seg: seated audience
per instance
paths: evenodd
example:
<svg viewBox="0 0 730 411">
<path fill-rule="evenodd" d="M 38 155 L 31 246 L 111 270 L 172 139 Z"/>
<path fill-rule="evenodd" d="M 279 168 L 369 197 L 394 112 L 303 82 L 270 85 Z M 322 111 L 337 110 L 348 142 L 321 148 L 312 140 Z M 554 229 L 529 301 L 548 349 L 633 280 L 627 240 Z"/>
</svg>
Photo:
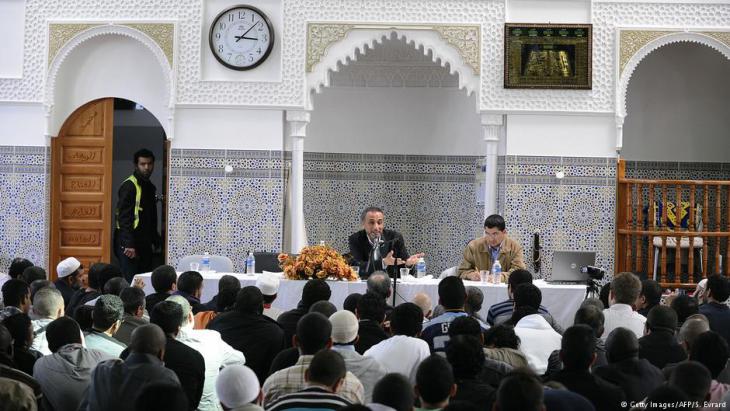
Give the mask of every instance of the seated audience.
<svg viewBox="0 0 730 411">
<path fill-rule="evenodd" d="M 32 262 L 24 258 L 18 257 L 12 260 L 10 265 L 8 269 L 8 274 L 11 279 L 18 279 L 22 274 L 25 269 L 34 265 Z"/>
<path fill-rule="evenodd" d="M 539 289 L 531 283 L 523 283 L 516 287 L 514 294 L 515 310 L 509 323 L 514 324 L 514 331 L 521 341 L 519 350 L 525 354 L 530 368 L 539 375 L 544 374 L 547 369 L 549 356 L 556 349 L 560 348 L 561 335 L 556 332 L 539 312 L 542 295 Z"/>
<path fill-rule="evenodd" d="M 201 274 L 195 271 L 186 271 L 180 275 L 177 281 L 177 290 L 172 294 L 183 296 L 191 305 L 194 314 L 206 310 L 205 306 L 200 301 L 204 282 Z"/>
<path fill-rule="evenodd" d="M 367 405 L 374 411 L 377 410 L 413 411 L 415 398 L 413 387 L 406 377 L 398 373 L 391 373 L 386 375 L 374 386 L 372 403 Z"/>
<path fill-rule="evenodd" d="M 208 324 L 221 313 L 232 310 L 234 307 L 236 302 L 236 298 L 240 289 L 225 288 L 219 292 L 216 300 L 217 306 L 215 311 L 202 311 L 194 315 L 194 329 L 206 329 Z"/>
<path fill-rule="evenodd" d="M 412 303 L 404 303 L 395 307 L 391 315 L 391 337 L 373 346 L 363 354 L 375 359 L 390 373 L 396 372 L 401 374 L 414 384 L 416 380 L 416 374 L 419 364 L 430 355 L 428 344 L 419 337 L 423 325 L 421 308 Z"/>
<path fill-rule="evenodd" d="M 343 309 L 347 310 L 353 313 L 354 314 L 356 314 L 357 306 L 359 301 L 363 295 L 364 294 L 357 293 L 353 293 L 348 295 L 345 299 L 343 303 Z"/>
<path fill-rule="evenodd" d="M 416 383 L 414 389 L 415 394 L 419 400 L 420 406 L 416 410 L 440 410 L 448 405 L 450 398 L 456 394 L 457 388 L 451 366 L 441 355 L 433 354 L 422 361 L 418 368 L 416 375 Z"/>
<path fill-rule="evenodd" d="M 631 410 L 663 411 L 667 409 L 667 404 L 677 404 L 676 408 L 681 409 L 689 409 L 693 408 L 689 405 L 690 397 L 677 387 L 668 384 L 664 384 L 656 388 L 644 401 L 648 406 L 645 408 L 635 407 Z"/>
<path fill-rule="evenodd" d="M 604 317 L 601 309 L 591 303 L 584 302 L 575 314 L 574 321 L 574 325 L 581 324 L 588 325 L 593 330 L 596 337 L 595 339 L 596 359 L 591 366 L 591 370 L 595 370 L 598 367 L 603 366 L 608 364 L 606 357 L 606 350 L 604 341 L 599 337 L 603 334 Z M 562 363 L 560 360 L 560 351 L 555 349 L 551 354 L 548 360 L 548 368 L 545 374 L 549 376 L 562 369 Z"/>
<path fill-rule="evenodd" d="M 484 336 L 477 320 L 472 317 L 460 317 L 451 322 L 449 329 L 449 337 L 452 339 L 457 336 L 469 336 L 474 338 L 477 343 L 483 359 L 479 365 L 480 371 L 475 377 L 478 381 L 496 389 L 503 378 L 513 370 L 512 366 L 504 362 L 485 357 L 486 348 L 483 347 Z M 451 340 L 447 346 L 447 359 Z M 458 366 L 452 362 L 453 368 Z M 455 370 L 455 376 L 459 378 L 456 374 L 456 367 Z"/>
<path fill-rule="evenodd" d="M 689 357 L 690 361 L 698 362 L 706 367 L 709 371 L 712 379 L 709 391 L 709 401 L 713 403 L 719 403 L 728 391 L 730 391 L 730 385 L 717 381 L 718 377 L 725 367 L 730 357 L 730 352 L 727 342 L 720 334 L 713 331 L 708 331 L 698 336 L 693 344 Z M 672 373 L 672 375 L 676 374 L 680 368 L 678 364 Z M 717 404 L 713 407 L 717 408 Z"/>
<path fill-rule="evenodd" d="M 227 289 L 236 290 L 236 294 L 241 288 L 240 280 L 234 276 L 230 275 L 223 275 L 218 282 L 218 293 L 208 302 L 204 304 L 205 308 L 204 311 L 217 311 L 218 304 L 217 303 L 218 297 L 221 292 L 222 291 Z"/>
<path fill-rule="evenodd" d="M 209 323 L 208 329 L 219 332 L 223 340 L 236 350 L 242 352 L 246 359 L 248 365 L 256 374 L 260 381 L 265 380 L 270 366 L 274 358 L 284 347 L 284 333 L 280 326 L 272 319 L 263 315 L 263 297 L 260 290 L 252 285 L 243 288 L 238 292 L 234 309 L 219 315 Z"/>
<path fill-rule="evenodd" d="M 679 362 L 685 360 L 687 356 L 684 350 L 678 342 L 675 336 L 675 332 L 677 324 L 677 317 L 675 312 L 669 307 L 660 305 L 654 307 L 649 313 L 646 323 L 646 335 L 639 339 L 639 357 L 646 359 L 655 366 L 661 369 L 667 364 Z"/>
<path fill-rule="evenodd" d="M 39 351 L 42 355 L 47 355 L 51 354 L 47 341 L 46 330 L 47 326 L 54 320 L 64 315 L 64 302 L 63 297 L 60 291 L 53 288 L 47 287 L 39 290 L 34 296 L 32 309 L 31 311 L 37 319 L 33 321 L 33 332 L 35 337 L 31 346 L 32 349 Z"/>
<path fill-rule="evenodd" d="M 687 355 L 691 352 L 692 345 L 698 336 L 707 331 L 710 331 L 709 322 L 705 316 L 701 314 L 696 314 L 686 319 L 682 326 L 680 328 L 677 338 L 678 343 L 681 345 Z"/>
<path fill-rule="evenodd" d="M 720 334 L 730 344 L 730 308 L 725 303 L 730 296 L 730 283 L 728 279 L 721 275 L 713 275 L 707 278 L 707 302 L 699 306 L 699 313 L 705 315 L 709 321 L 710 329 Z"/>
<path fill-rule="evenodd" d="M 388 303 L 392 295 L 391 280 L 388 274 L 382 271 L 375 271 L 368 277 L 366 282 L 367 290 L 366 292 L 377 296 L 381 298 L 385 305 L 385 312 L 386 318 L 389 318 L 391 311 L 392 313 L 393 307 Z"/>
<path fill-rule="evenodd" d="M 68 317 L 61 317 L 54 320 L 47 325 L 45 333 L 49 350 L 52 354 L 44 356 L 36 361 L 33 371 L 33 375 L 38 381 L 45 397 L 54 411 L 73 411 L 77 410 L 91 381 L 91 374 L 98 363 L 111 357 L 99 351 L 83 347 L 80 327 L 74 320 Z"/>
<path fill-rule="evenodd" d="M 244 355 L 222 340 L 219 332 L 212 330 L 197 330 L 193 328 L 193 319 L 192 308 L 183 296 L 171 296 L 166 300 L 180 305 L 182 312 L 182 320 L 179 331 L 175 339 L 200 353 L 203 357 L 205 366 L 205 380 L 198 410 L 203 411 L 214 411 L 218 409 L 218 399 L 215 393 L 215 385 L 221 369 L 225 367 L 236 365 L 244 365 L 246 361 Z"/>
<path fill-rule="evenodd" d="M 641 282 L 635 274 L 628 272 L 623 272 L 614 276 L 611 286 L 609 296 L 609 308 L 603 310 L 604 318 L 604 332 L 601 338 L 605 340 L 608 334 L 616 328 L 623 327 L 633 331 L 637 338 L 643 337 L 646 318 L 634 310 L 633 305 L 636 301 L 641 291 Z"/>
<path fill-rule="evenodd" d="M 595 411 L 595 408 L 591 402 L 583 396 L 568 390 L 561 384 L 552 382 L 545 385 L 543 393 L 543 399 L 546 411 Z M 549 385 L 557 385 L 552 387 Z"/>
<path fill-rule="evenodd" d="M 642 286 L 640 294 L 636 304 L 638 313 L 645 317 L 647 316 L 651 309 L 660 304 L 662 293 L 662 287 L 654 280 L 648 279 L 642 281 Z"/>
<path fill-rule="evenodd" d="M 96 349 L 114 357 L 119 357 L 126 345 L 113 337 L 113 336 L 119 328 L 124 312 L 124 307 L 120 297 L 113 295 L 103 295 L 97 299 L 92 312 L 92 329 L 86 334 L 85 343 L 88 348 Z"/>
<path fill-rule="evenodd" d="M 256 282 L 256 286 L 261 290 L 264 302 L 264 312 L 262 314 L 276 321 L 283 311 L 271 306 L 277 297 L 280 284 L 280 280 L 276 277 L 272 275 L 264 275 L 259 276 Z"/>
<path fill-rule="evenodd" d="M 47 276 L 46 272 L 42 267 L 36 266 L 31 266 L 24 269 L 20 279 L 25 282 L 29 285 L 33 282 L 37 280 L 46 280 Z"/>
<path fill-rule="evenodd" d="M 609 281 L 602 286 L 599 293 L 599 299 L 603 305 L 604 309 L 608 308 L 610 303 L 609 300 L 610 293 L 611 289 L 611 282 Z"/>
<path fill-rule="evenodd" d="M 146 324 L 135 329 L 132 335 L 129 354 L 125 360 L 116 359 L 104 361 L 98 364 L 91 374 L 91 383 L 79 410 L 102 410 L 131 411 L 135 410 L 135 400 L 141 393 L 146 386 L 156 383 L 180 384 L 179 379 L 173 371 L 165 367 L 163 362 L 167 341 L 164 333 L 160 327 L 154 324 Z"/>
<path fill-rule="evenodd" d="M 425 293 L 417 293 L 414 297 L 412 301 L 415 304 L 420 307 L 423 313 L 424 319 L 424 323 L 431 319 L 432 309 L 432 303 L 431 299 L 429 295 Z"/>
<path fill-rule="evenodd" d="M 253 371 L 249 368 L 243 365 L 231 365 L 222 369 L 215 384 L 216 393 L 221 405 L 225 410 L 238 411 L 264 411 L 260 405 L 263 397 L 258 379 Z"/>
<path fill-rule="evenodd" d="M 518 370 L 504 379 L 497 390 L 496 399 L 493 410 L 496 411 L 539 411 L 544 410 L 544 390 L 542 385 L 536 376 L 525 370 Z"/>
<path fill-rule="evenodd" d="M 33 375 L 33 367 L 35 363 L 43 354 L 31 348 L 33 337 L 33 327 L 29 316 L 23 313 L 19 313 L 6 318 L 2 322 L 12 336 L 13 340 L 13 360 L 17 369 L 24 372 L 29 375 Z"/>
<path fill-rule="evenodd" d="M 113 337 L 127 345 L 131 342 L 131 335 L 134 329 L 149 322 L 144 319 L 146 301 L 144 291 L 137 287 L 127 287 L 121 291 L 120 296 L 124 309 L 124 314 L 120 325 Z"/>
<path fill-rule="evenodd" d="M 93 306 L 82 305 L 82 306 L 77 307 L 72 318 L 78 323 L 81 329 L 84 334 L 88 333 L 92 328 L 93 324 L 92 315 L 94 308 Z"/>
<path fill-rule="evenodd" d="M 121 277 L 116 277 L 108 279 L 104 285 L 103 290 L 103 294 L 110 294 L 114 295 L 119 296 L 124 289 L 130 287 L 130 285 L 125 278 Z"/>
<path fill-rule="evenodd" d="M 687 318 L 694 315 L 699 313 L 698 303 L 697 299 L 689 295 L 685 294 L 681 294 L 676 296 L 671 300 L 670 307 L 676 311 L 678 319 L 678 327 L 681 327 Z"/>
<path fill-rule="evenodd" d="M 696 402 L 702 404 L 709 399 L 709 394 L 712 383 L 712 377 L 709 370 L 703 364 L 693 361 L 686 361 L 677 365 L 674 371 L 668 380 L 668 384 L 679 389 L 689 397 L 689 401 Z"/>
<path fill-rule="evenodd" d="M 0 404 L 3 404 L 3 411 L 19 411 L 38 410 L 38 402 L 32 389 L 27 385 L 21 382 L 7 378 L 0 377 Z"/>
<path fill-rule="evenodd" d="M 52 281 L 46 280 L 36 280 L 29 285 L 31 301 L 33 301 L 35 295 L 40 289 L 45 288 L 51 288 L 56 289 Z M 31 319 L 36 320 L 35 315 L 31 309 L 30 316 L 31 314 Z"/>
<path fill-rule="evenodd" d="M 5 282 L 2 286 L 2 299 L 4 307 L 0 312 L 0 321 L 2 321 L 6 318 L 13 315 L 22 313 L 26 314 L 30 312 L 31 305 L 30 290 L 28 284 L 21 280 L 17 279 L 12 279 Z"/>
<path fill-rule="evenodd" d="M 358 339 L 358 321 L 355 315 L 349 311 L 341 310 L 331 315 L 329 318 L 332 328 L 331 338 L 333 343 L 332 350 L 336 351 L 344 358 L 346 369 L 357 377 L 363 385 L 364 393 L 365 403 L 371 402 L 372 398 L 372 392 L 375 385 L 387 372 L 385 368 L 374 358 L 363 356 L 355 351 L 355 344 Z"/>
<path fill-rule="evenodd" d="M 84 288 L 80 288 L 75 291 L 66 307 L 66 315 L 73 316 L 77 307 L 85 305 L 86 303 L 99 297 L 103 289 L 104 273 L 107 268 L 107 264 L 103 263 L 95 263 L 88 269 L 88 285 Z"/>
<path fill-rule="evenodd" d="M 180 386 L 175 384 L 155 382 L 145 386 L 134 402 L 136 411 L 175 411 L 189 409 L 187 397 Z"/>
<path fill-rule="evenodd" d="M 482 308 L 484 297 L 483 292 L 477 287 L 470 286 L 465 288 L 467 294 L 464 306 L 464 310 L 469 316 L 473 317 L 481 322 L 484 322 L 484 320 L 479 313 Z"/>
<path fill-rule="evenodd" d="M 63 297 L 64 302 L 64 306 L 68 305 L 72 296 L 79 287 L 79 278 L 83 269 L 82 265 L 79 260 L 73 257 L 69 257 L 59 262 L 56 268 L 57 275 L 57 279 L 54 283 L 56 289 L 60 291 Z"/>
<path fill-rule="evenodd" d="M 462 279 L 454 276 L 444 278 L 440 281 L 438 286 L 439 304 L 443 306 L 446 312 L 439 316 L 433 318 L 429 321 L 423 324 L 423 331 L 421 334 L 421 338 L 428 343 L 431 352 L 444 352 L 445 347 L 449 340 L 448 329 L 450 324 L 455 318 L 468 315 L 464 309 L 467 293 Z M 481 327 L 486 330 L 489 327 L 480 322 Z"/>
<path fill-rule="evenodd" d="M 485 358 L 481 343 L 477 338 L 471 335 L 453 335 L 446 349 L 446 356 L 452 368 L 455 382 L 458 389 L 451 396 L 454 401 L 463 401 L 472 403 L 479 409 L 491 411 L 496 390 L 480 378 L 485 362 Z M 457 324 L 452 323 L 452 328 Z M 421 369 L 419 366 L 419 374 Z"/>
<path fill-rule="evenodd" d="M 617 386 L 606 381 L 590 372 L 590 366 L 595 359 L 595 337 L 593 331 L 589 326 L 580 324 L 572 326 L 565 331 L 561 343 L 561 359 L 565 368 L 551 377 L 551 380 L 563 384 L 566 388 L 587 398 L 594 405 L 597 410 L 621 410 L 621 402 L 626 400 L 624 392 Z"/>
<path fill-rule="evenodd" d="M 610 364 L 594 369 L 593 373 L 611 383 L 620 387 L 626 395 L 628 401 L 639 402 L 664 382 L 664 377 L 660 369 L 653 365 L 646 359 L 640 358 L 640 342 L 630 330 L 619 327 L 610 333 L 606 341 L 607 357 Z"/>
<path fill-rule="evenodd" d="M 338 310 L 335 305 L 328 301 L 318 301 L 317 303 L 313 304 L 310 308 L 309 312 L 315 312 L 319 313 L 328 318 Z"/>
<path fill-rule="evenodd" d="M 303 288 L 301 300 L 298 304 L 296 308 L 285 312 L 279 315 L 277 321 L 284 331 L 284 338 L 285 348 L 292 347 L 292 338 L 296 333 L 298 321 L 306 314 L 308 313 L 311 306 L 318 301 L 328 301 L 331 295 L 331 291 L 329 286 L 326 281 L 318 279 L 313 279 L 308 281 Z M 257 373 L 260 379 L 262 376 Z"/>
<path fill-rule="evenodd" d="M 362 354 L 376 344 L 388 338 L 387 334 L 383 328 L 383 322 L 385 319 L 385 304 L 380 297 L 366 292 L 358 301 L 356 311 L 356 315 L 359 320 L 359 338 L 355 346 L 357 352 Z"/>
<path fill-rule="evenodd" d="M 328 319 L 319 313 L 308 313 L 300 319 L 295 336 L 293 338 L 293 345 L 299 349 L 299 357 L 295 365 L 276 372 L 267 378 L 263 385 L 265 409 L 269 409 L 271 403 L 283 395 L 299 391 L 305 387 L 305 371 L 310 364 L 315 353 L 321 350 L 330 348 L 332 344 L 331 335 L 331 325 Z M 347 371 L 339 394 L 352 403 L 362 403 L 364 399 L 364 389 L 360 381 L 351 373 Z"/>
<path fill-rule="evenodd" d="M 515 368 L 528 368 L 528 363 L 527 358 L 523 352 L 519 350 L 520 343 L 520 339 L 515 332 L 514 327 L 505 324 L 501 324 L 491 328 L 484 333 L 484 351 L 487 358 L 505 363 Z"/>
<path fill-rule="evenodd" d="M 327 349 L 322 349 L 312 357 L 309 365 L 304 374 L 304 380 L 306 384 L 302 386 L 295 392 L 280 396 L 267 405 L 267 411 L 299 410 L 334 411 L 352 404 L 344 395 L 339 395 L 341 388 L 345 383 L 347 373 L 344 360 L 337 352 Z"/>
<path fill-rule="evenodd" d="M 177 274 L 175 268 L 169 265 L 161 265 L 153 270 L 151 276 L 151 284 L 156 292 L 145 297 L 147 312 L 151 312 L 156 304 L 164 300 L 177 290 Z"/>
<path fill-rule="evenodd" d="M 516 269 L 509 277 L 507 281 L 507 289 L 508 299 L 499 303 L 490 306 L 487 316 L 487 323 L 491 326 L 497 325 L 509 320 L 512 316 L 514 308 L 514 298 L 513 293 L 519 285 L 527 283 L 532 284 L 533 278 L 532 274 L 528 270 L 522 269 Z M 555 331 L 562 334 L 563 330 L 550 314 L 545 306 L 540 305 L 538 312 L 542 315 Z"/>
</svg>

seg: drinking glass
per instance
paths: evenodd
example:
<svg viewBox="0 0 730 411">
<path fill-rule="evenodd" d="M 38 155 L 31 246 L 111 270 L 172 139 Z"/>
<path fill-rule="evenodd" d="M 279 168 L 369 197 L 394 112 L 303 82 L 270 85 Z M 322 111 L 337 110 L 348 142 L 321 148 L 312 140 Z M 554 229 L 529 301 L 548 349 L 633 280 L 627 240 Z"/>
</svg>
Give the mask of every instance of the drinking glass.
<svg viewBox="0 0 730 411">
<path fill-rule="evenodd" d="M 195 271 L 197 272 L 199 270 L 200 264 L 197 262 L 191 262 L 190 265 L 190 269 L 191 271 Z"/>
</svg>

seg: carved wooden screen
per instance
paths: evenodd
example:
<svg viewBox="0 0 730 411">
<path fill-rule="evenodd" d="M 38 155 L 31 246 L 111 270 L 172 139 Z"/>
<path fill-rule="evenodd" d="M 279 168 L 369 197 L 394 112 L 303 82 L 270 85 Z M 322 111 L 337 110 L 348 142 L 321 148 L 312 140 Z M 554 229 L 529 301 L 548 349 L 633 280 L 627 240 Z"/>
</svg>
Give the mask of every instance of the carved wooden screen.
<svg viewBox="0 0 730 411">
<path fill-rule="evenodd" d="M 113 115 L 114 99 L 108 98 L 93 101 L 76 110 L 66 121 L 57 138 L 52 139 L 52 186 L 51 209 L 51 235 L 49 273 L 52 278 L 56 277 L 55 268 L 59 261 L 70 256 L 78 258 L 86 268 L 98 261 L 109 261 L 111 248 L 112 167 Z"/>
</svg>

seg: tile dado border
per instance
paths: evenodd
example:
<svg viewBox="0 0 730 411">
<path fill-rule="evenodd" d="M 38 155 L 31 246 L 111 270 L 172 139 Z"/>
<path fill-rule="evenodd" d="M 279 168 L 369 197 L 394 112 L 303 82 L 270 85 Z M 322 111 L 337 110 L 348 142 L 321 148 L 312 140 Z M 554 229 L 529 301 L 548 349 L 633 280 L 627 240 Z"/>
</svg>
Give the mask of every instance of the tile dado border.
<svg viewBox="0 0 730 411">
<path fill-rule="evenodd" d="M 439 164 L 443 163 L 460 164 L 473 164 L 476 159 L 484 158 L 479 156 L 450 156 L 428 155 L 403 155 L 381 154 L 342 153 L 341 153 L 304 152 L 304 161 L 319 161 L 354 162 L 352 161 L 363 162 L 410 163 L 430 163 Z M 287 152 L 290 158 L 291 152 Z"/>
<path fill-rule="evenodd" d="M 283 178 L 282 165 L 284 155 L 282 151 L 272 150 L 238 150 L 216 149 L 172 149 L 170 158 L 171 166 L 171 177 L 178 177 L 234 178 L 272 178 L 279 179 Z M 224 165 L 231 165 L 234 170 L 228 174 L 224 171 Z M 191 160 L 192 166 L 186 165 L 186 160 Z"/>
<path fill-rule="evenodd" d="M 654 161 L 626 160 L 626 170 L 657 170 L 680 171 L 686 171 L 690 170 L 695 171 L 700 171 L 704 170 L 711 171 L 727 171 L 730 175 L 730 163 L 710 162 L 690 162 L 668 161 Z"/>
<path fill-rule="evenodd" d="M 498 183 L 508 185 L 519 184 L 554 185 L 614 186 L 616 185 L 616 173 L 617 165 L 616 158 L 610 157 L 570 157 L 548 156 L 519 156 L 509 155 L 504 157 L 504 163 L 499 159 Z M 553 174 L 557 171 L 563 171 L 567 175 L 560 180 Z"/>
<path fill-rule="evenodd" d="M 0 173 L 10 174 L 14 173 L 19 174 L 50 174 L 50 147 L 46 146 L 0 146 Z"/>
</svg>

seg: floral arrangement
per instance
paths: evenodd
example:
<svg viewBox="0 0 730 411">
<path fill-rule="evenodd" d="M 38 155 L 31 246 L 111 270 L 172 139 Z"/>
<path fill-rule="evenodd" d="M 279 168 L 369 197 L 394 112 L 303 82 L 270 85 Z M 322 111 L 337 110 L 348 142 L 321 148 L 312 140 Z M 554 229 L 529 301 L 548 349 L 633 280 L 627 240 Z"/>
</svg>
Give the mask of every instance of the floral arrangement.
<svg viewBox="0 0 730 411">
<path fill-rule="evenodd" d="M 316 278 L 321 279 L 325 279 L 349 281 L 355 281 L 359 280 L 358 274 L 350 267 L 345 259 L 334 248 L 324 245 L 319 245 L 315 246 L 309 246 L 302 249 L 300 254 L 295 258 L 285 253 L 279 254 L 278 259 L 287 279 L 298 280 L 307 280 Z"/>
</svg>

